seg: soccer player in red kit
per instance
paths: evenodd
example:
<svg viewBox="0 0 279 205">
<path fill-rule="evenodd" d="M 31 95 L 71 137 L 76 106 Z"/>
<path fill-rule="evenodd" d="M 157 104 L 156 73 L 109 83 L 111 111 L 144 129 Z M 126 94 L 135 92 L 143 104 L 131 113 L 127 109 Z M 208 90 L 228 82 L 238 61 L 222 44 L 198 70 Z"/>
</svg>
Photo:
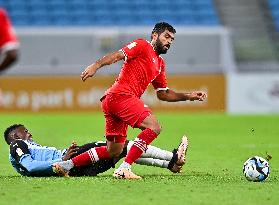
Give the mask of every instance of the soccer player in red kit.
<svg viewBox="0 0 279 205">
<path fill-rule="evenodd" d="M 18 51 L 19 45 L 18 41 L 14 32 L 10 21 L 6 12 L 3 8 L 0 7 L 0 74 L 17 60 L 18 56 Z M 1 105 L 1 88 L 0 90 L 0 107 Z"/>
<path fill-rule="evenodd" d="M 124 63 L 117 79 L 110 89 L 109 88 L 101 99 L 101 103 L 106 122 L 105 127 L 105 134 L 107 141 L 107 147 L 100 147 L 89 151 L 72 159 L 71 166 L 81 166 L 87 164 L 89 160 L 93 163 L 99 160 L 119 156 L 123 149 L 124 143 L 126 141 L 128 124 L 134 128 L 140 128 L 142 131 L 135 140 L 123 163 L 114 172 L 113 176 L 117 178 L 134 179 L 142 178 L 134 174 L 131 170 L 131 165 L 140 157 L 147 147 L 161 132 L 161 126 L 152 112 L 140 99 L 140 98 L 150 83 L 157 92 L 158 99 L 169 102 L 184 101 L 188 100 L 192 101 L 196 100 L 203 101 L 206 97 L 206 93 L 200 91 L 188 93 L 178 93 L 168 88 L 166 79 L 164 59 L 159 55 L 167 53 L 174 39 L 175 29 L 169 24 L 165 22 L 156 23 L 151 35 L 151 42 L 144 39 L 137 39 L 122 48 L 118 51 L 108 54 L 87 67 L 81 74 L 81 79 L 84 81 L 93 76 L 97 70 L 106 65 L 108 65 L 124 59 Z M 180 155 L 185 154 L 188 144 L 187 137 L 183 137 L 179 147 Z M 182 158 L 181 163 L 183 163 L 183 156 L 179 156 Z"/>
</svg>

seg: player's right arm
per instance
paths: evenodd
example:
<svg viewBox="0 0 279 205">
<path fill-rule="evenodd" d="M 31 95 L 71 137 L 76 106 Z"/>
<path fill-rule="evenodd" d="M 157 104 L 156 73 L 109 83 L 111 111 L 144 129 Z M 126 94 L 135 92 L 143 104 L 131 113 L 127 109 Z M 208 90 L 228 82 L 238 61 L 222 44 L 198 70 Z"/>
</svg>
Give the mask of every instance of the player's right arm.
<svg viewBox="0 0 279 205">
<path fill-rule="evenodd" d="M 1 54 L 5 57 L 3 57 L 1 62 L 0 63 L 0 73 L 6 69 L 10 66 L 17 61 L 18 57 L 18 50 L 16 49 L 12 50 L 10 50 L 6 52 L 3 54 Z"/>
<path fill-rule="evenodd" d="M 79 147 L 75 141 L 73 141 L 69 147 L 67 149 L 66 153 L 63 155 L 62 160 L 65 161 L 70 159 L 74 156 L 78 154 L 77 153 L 79 149 Z"/>
<path fill-rule="evenodd" d="M 94 63 L 90 65 L 82 72 L 80 78 L 81 76 L 82 81 L 84 81 L 88 78 L 94 76 L 97 71 L 97 70 L 106 65 L 110 65 L 119 61 L 125 59 L 125 56 L 123 52 L 121 51 L 115 51 L 117 52 L 110 53 L 106 55 L 102 58 L 98 60 Z"/>
<path fill-rule="evenodd" d="M 121 60 L 126 60 L 124 61 L 130 60 L 137 57 L 137 56 L 141 55 L 142 51 L 148 43 L 146 40 L 142 39 L 138 39 L 126 45 L 121 49 L 120 50 L 106 55 L 102 58 L 98 60 L 93 64 L 89 65 L 81 74 L 81 78 L 84 82 L 87 78 L 94 76 L 97 71 L 97 70 L 106 65 L 109 65 L 117 62 Z"/>
<path fill-rule="evenodd" d="M 5 10 L 1 8 L 0 9 L 0 73 L 17 61 L 18 57 L 18 55 L 19 43 L 11 25 L 10 19 L 9 18 Z"/>
<path fill-rule="evenodd" d="M 55 162 L 61 161 L 63 159 L 59 159 L 48 161 L 40 161 L 32 158 L 31 154 L 28 148 L 28 145 L 22 140 L 17 140 L 13 142 L 12 142 L 10 146 L 10 153 L 17 163 L 19 163 L 22 167 L 26 169 L 27 172 L 31 175 L 53 175 L 52 166 Z"/>
</svg>

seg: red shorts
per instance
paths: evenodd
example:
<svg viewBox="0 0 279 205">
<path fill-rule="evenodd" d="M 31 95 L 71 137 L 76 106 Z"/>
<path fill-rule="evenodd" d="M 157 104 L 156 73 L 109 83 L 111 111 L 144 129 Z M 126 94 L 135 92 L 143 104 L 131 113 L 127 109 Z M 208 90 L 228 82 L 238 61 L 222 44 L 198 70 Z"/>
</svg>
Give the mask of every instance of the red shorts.
<svg viewBox="0 0 279 205">
<path fill-rule="evenodd" d="M 151 110 L 138 98 L 134 96 L 129 95 L 113 94 L 107 94 L 102 100 L 101 104 L 102 108 L 106 121 L 106 131 L 105 136 L 106 134 L 108 141 L 113 141 L 108 136 L 118 136 L 124 138 L 120 141 L 126 140 L 128 124 L 129 125 L 134 128 L 136 127 L 138 128 L 146 117 L 152 114 Z"/>
</svg>

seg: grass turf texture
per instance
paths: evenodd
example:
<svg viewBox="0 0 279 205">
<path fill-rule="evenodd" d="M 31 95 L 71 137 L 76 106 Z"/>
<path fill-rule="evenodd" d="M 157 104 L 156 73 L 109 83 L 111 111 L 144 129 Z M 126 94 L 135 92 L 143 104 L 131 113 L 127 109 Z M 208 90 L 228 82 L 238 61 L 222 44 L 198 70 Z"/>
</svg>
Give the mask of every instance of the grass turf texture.
<svg viewBox="0 0 279 205">
<path fill-rule="evenodd" d="M 173 174 L 165 169 L 137 165 L 133 167 L 134 172 L 144 177 L 141 181 L 126 181 L 113 179 L 111 175 L 113 170 L 108 171 L 97 177 L 64 178 L 53 177 L 47 178 L 29 178 L 19 176 L 13 169 L 8 161 L 8 147 L 2 139 L 0 143 L 0 205 L 21 204 L 35 205 L 52 204 L 66 205 L 73 204 L 133 204 L 137 205 L 160 204 L 258 204 L 277 204 L 279 200 L 279 139 L 278 115 L 264 116 L 229 116 L 221 114 L 158 113 L 157 116 L 163 127 L 163 131 L 153 144 L 162 148 L 171 150 L 178 145 L 181 137 L 185 132 L 189 136 L 190 144 L 188 155 L 188 164 L 184 167 L 183 174 Z M 101 113 L 92 113 L 88 114 L 1 114 L 0 121 L 0 130 L 2 134 L 6 127 L 14 123 L 22 123 L 32 132 L 35 141 L 41 144 L 55 146 L 61 148 L 67 147 L 74 138 L 80 145 L 90 141 L 103 140 L 104 119 Z M 264 156 L 267 150 L 273 157 L 270 163 L 271 169 L 271 176 L 264 183 L 256 183 L 247 181 L 242 174 L 242 165 L 247 158 L 256 155 Z M 139 130 L 129 129 L 129 139 L 133 139 Z"/>
</svg>

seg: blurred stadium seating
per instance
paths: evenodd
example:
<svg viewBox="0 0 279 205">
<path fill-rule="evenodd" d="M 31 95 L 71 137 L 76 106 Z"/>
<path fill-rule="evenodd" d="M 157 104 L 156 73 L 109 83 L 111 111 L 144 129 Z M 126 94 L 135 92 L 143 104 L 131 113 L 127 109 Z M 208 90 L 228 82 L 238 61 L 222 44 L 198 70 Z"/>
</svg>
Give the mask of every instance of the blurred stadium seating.
<svg viewBox="0 0 279 205">
<path fill-rule="evenodd" d="M 269 5 L 271 12 L 275 25 L 277 31 L 279 32 L 279 1 L 277 0 L 269 0 L 268 3 L 269 1 Z"/>
<path fill-rule="evenodd" d="M 165 0 L 155 0 L 151 1 L 147 0 L 139 0 L 135 1 L 127 0 L 47 0 L 0 0 L 0 5 L 7 9 L 15 26 L 122 26 L 149 25 L 153 25 L 155 22 L 164 20 L 176 25 L 219 25 L 219 19 L 212 0 L 177 0 L 173 1 Z"/>
<path fill-rule="evenodd" d="M 279 52 L 279 0 L 151 0 L 7 0 L 0 0 L 0 6 L 6 8 L 15 26 L 21 45 L 21 55 L 20 60 L 13 68 L 8 70 L 5 75 L 18 76 L 22 81 L 19 85 L 30 83 L 28 88 L 19 87 L 14 89 L 15 85 L 8 77 L 3 89 L 6 93 L 6 108 L 17 110 L 28 109 L 38 111 L 38 104 L 47 109 L 54 109 L 51 103 L 61 99 L 61 106 L 69 109 L 73 109 L 64 102 L 76 102 L 80 109 L 91 108 L 99 103 L 99 98 L 95 93 L 103 94 L 104 87 L 95 88 L 80 86 L 80 82 L 64 84 L 63 76 L 73 76 L 77 77 L 84 68 L 97 58 L 120 48 L 125 44 L 136 38 L 143 38 L 150 39 L 150 32 L 155 23 L 161 21 L 166 21 L 172 24 L 178 31 L 171 51 L 165 57 L 168 69 L 168 75 L 179 76 L 191 75 L 195 78 L 194 82 L 198 89 L 204 89 L 219 94 L 222 88 L 228 98 L 217 100 L 210 93 L 211 99 L 224 105 L 226 100 L 227 112 L 252 112 L 257 113 L 278 112 Z M 100 79 L 106 75 L 117 75 L 121 67 L 120 62 L 99 72 Z M 53 90 L 49 90 L 50 85 L 49 81 L 42 82 L 38 76 L 64 86 L 59 88 L 54 86 Z M 211 79 L 215 87 L 206 87 L 203 78 Z M 155 99 L 147 98 L 149 104 L 156 101 Z M 60 80 L 54 80 L 52 76 L 61 76 Z M 218 111 L 223 110 L 224 106 L 217 106 Z M 39 93 L 45 97 L 37 97 Z"/>
</svg>

